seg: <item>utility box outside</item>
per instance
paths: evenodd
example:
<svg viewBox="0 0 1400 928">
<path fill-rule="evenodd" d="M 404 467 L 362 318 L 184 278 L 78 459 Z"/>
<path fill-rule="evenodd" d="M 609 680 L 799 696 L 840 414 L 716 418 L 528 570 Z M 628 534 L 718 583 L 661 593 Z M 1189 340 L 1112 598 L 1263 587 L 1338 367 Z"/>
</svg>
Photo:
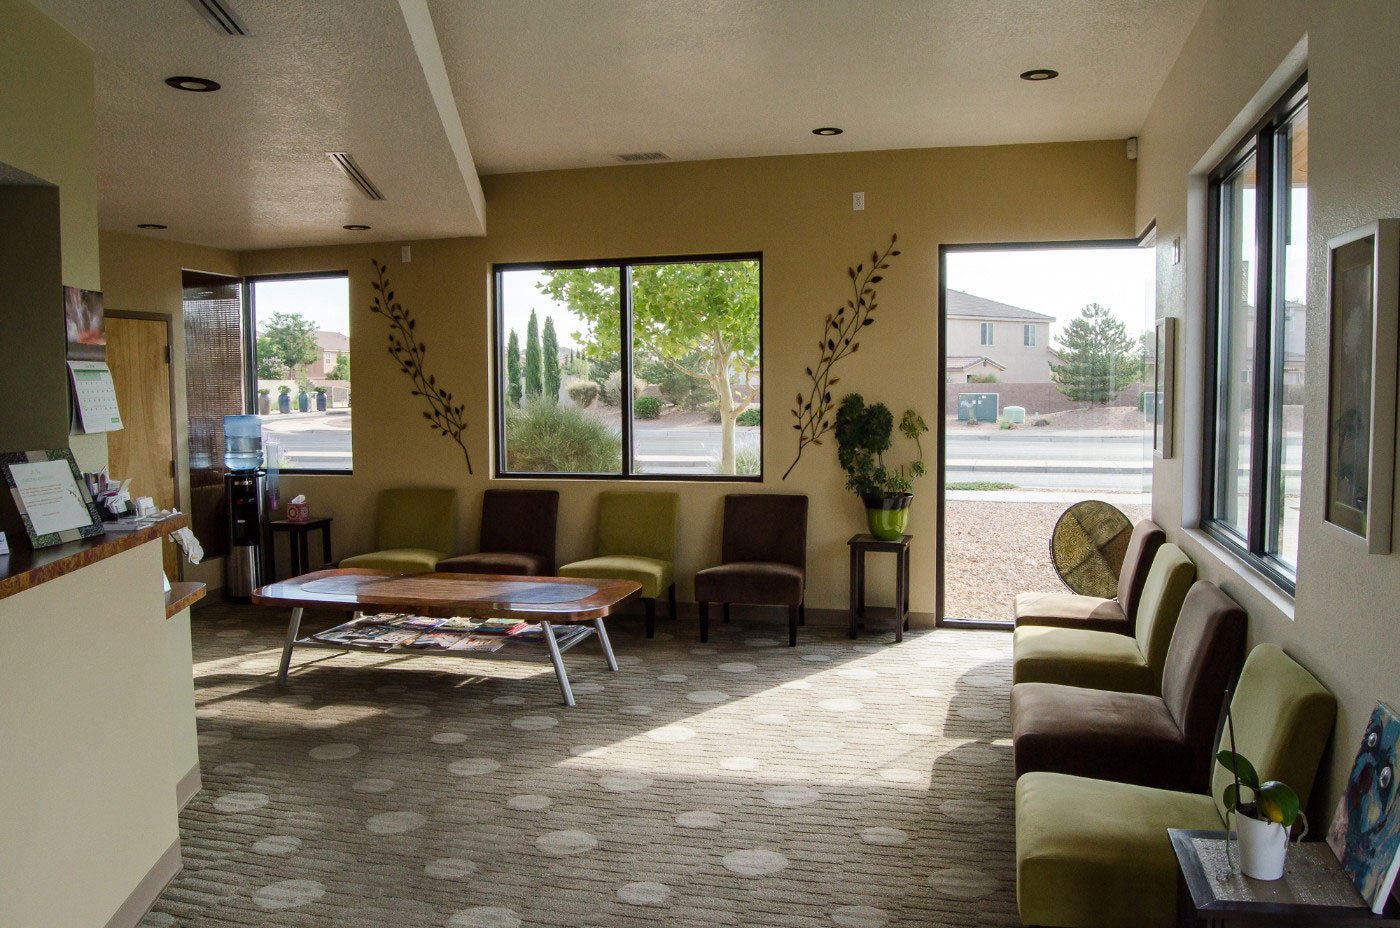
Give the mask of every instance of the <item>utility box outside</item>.
<svg viewBox="0 0 1400 928">
<path fill-rule="evenodd" d="M 960 393 L 958 407 L 958 421 L 968 421 L 974 414 L 978 422 L 985 423 L 991 423 L 997 421 L 999 414 L 999 393 Z"/>
</svg>

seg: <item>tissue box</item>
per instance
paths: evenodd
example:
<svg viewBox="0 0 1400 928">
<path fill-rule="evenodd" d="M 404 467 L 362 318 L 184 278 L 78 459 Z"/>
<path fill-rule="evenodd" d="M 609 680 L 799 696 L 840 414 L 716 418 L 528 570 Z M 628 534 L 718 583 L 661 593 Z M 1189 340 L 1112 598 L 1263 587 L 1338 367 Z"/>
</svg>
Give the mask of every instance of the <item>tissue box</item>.
<svg viewBox="0 0 1400 928">
<path fill-rule="evenodd" d="M 299 503 L 293 502 L 288 502 L 286 509 L 286 517 L 289 522 L 306 522 L 310 521 L 309 503 L 303 502 Z"/>
</svg>

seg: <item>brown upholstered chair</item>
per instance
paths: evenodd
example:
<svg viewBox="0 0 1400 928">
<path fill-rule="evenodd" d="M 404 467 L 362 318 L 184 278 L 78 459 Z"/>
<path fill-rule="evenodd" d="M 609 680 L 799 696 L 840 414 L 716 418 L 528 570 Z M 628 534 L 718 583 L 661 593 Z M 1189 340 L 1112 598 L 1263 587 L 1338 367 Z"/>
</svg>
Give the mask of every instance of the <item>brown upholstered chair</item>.
<svg viewBox="0 0 1400 928">
<path fill-rule="evenodd" d="M 1134 635 L 1138 606 L 1152 561 L 1165 539 L 1165 532 L 1148 518 L 1134 525 L 1119 576 L 1118 595 L 1114 600 L 1065 592 L 1031 592 L 1017 594 L 1014 603 L 1014 618 L 1016 626 L 1033 625 L 1078 628 Z"/>
<path fill-rule="evenodd" d="M 1047 771 L 1179 791 L 1202 792 L 1208 787 L 1212 766 L 1212 750 L 1225 691 L 1234 682 L 1243 658 L 1247 619 L 1242 609 L 1214 584 L 1198 580 L 1187 594 L 1172 638 L 1164 670 L 1162 697 L 1043 683 L 1022 683 L 1012 687 L 1011 707 L 1016 774 Z"/>
<path fill-rule="evenodd" d="M 709 603 L 723 603 L 723 620 L 728 623 L 731 603 L 785 605 L 789 608 L 789 644 L 795 647 L 798 624 L 805 624 L 805 559 L 808 500 L 805 495 L 771 494 L 730 494 L 725 497 L 721 565 L 702 569 L 695 575 L 695 595 L 699 606 L 700 641 L 707 642 L 709 629 Z"/>
<path fill-rule="evenodd" d="M 556 530 L 559 494 L 554 490 L 491 489 L 483 493 L 479 552 L 445 559 L 437 564 L 437 571 L 505 575 L 552 576 L 555 572 Z"/>
</svg>

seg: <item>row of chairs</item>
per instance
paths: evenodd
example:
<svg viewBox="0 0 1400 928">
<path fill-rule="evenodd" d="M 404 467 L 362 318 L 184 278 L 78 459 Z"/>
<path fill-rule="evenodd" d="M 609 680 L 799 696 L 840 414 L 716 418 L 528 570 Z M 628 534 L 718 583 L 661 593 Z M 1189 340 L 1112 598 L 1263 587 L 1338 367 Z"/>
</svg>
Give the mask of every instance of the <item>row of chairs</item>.
<svg viewBox="0 0 1400 928">
<path fill-rule="evenodd" d="M 401 488 L 382 491 L 377 502 L 376 551 L 343 559 L 339 566 L 381 569 L 401 573 L 453 572 L 630 580 L 640 584 L 648 638 L 654 636 L 657 601 L 665 594 L 671 619 L 676 617 L 675 549 L 678 524 L 678 495 L 670 492 L 603 491 L 599 496 L 592 557 L 556 566 L 556 545 L 559 493 L 551 490 L 493 489 L 484 491 L 478 552 L 450 557 L 455 544 L 456 491 L 448 488 Z M 697 572 L 694 579 L 702 642 L 709 640 L 709 603 L 722 604 L 724 622 L 729 622 L 731 603 L 787 606 L 790 645 L 796 644 L 798 626 L 805 623 L 805 573 L 808 498 L 802 494 L 730 494 L 725 497 L 721 563 Z"/>
<path fill-rule="evenodd" d="M 1253 761 L 1262 778 L 1288 782 L 1305 805 L 1336 716 L 1336 699 L 1306 670 L 1270 643 L 1257 645 L 1242 664 L 1248 622 L 1244 611 L 1212 582 L 1196 580 L 1195 565 L 1148 519 L 1135 525 L 1114 601 L 1068 594 L 1021 594 L 1016 601 L 1011 707 L 1016 773 L 1017 902 L 1024 924 L 1073 928 L 1125 925 L 1166 928 L 1176 923 L 1177 864 L 1167 829 L 1223 830 L 1228 816 L 1221 797 L 1230 775 L 1213 761 L 1217 750 L 1230 747 L 1220 721 L 1228 691 L 1236 749 Z"/>
</svg>

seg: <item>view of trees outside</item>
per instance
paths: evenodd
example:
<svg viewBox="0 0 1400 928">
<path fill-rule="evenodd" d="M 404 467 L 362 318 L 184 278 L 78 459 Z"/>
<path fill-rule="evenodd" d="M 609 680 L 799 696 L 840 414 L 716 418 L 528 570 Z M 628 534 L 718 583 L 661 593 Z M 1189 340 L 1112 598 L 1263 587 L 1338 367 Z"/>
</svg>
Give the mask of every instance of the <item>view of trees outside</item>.
<svg viewBox="0 0 1400 928">
<path fill-rule="evenodd" d="M 944 411 L 946 488 L 945 617 L 1011 621 L 1013 600 L 1017 592 L 1064 590 L 1050 563 L 1049 540 L 1056 519 L 1074 502 L 1094 498 L 1113 503 L 1133 521 L 1150 515 L 1155 361 L 1153 252 L 1146 248 L 1058 248 L 955 251 L 947 258 L 947 407 Z"/>
<path fill-rule="evenodd" d="M 348 278 L 340 275 L 325 278 L 255 279 L 251 282 L 255 336 L 256 412 L 262 416 L 266 464 L 284 469 L 350 470 L 352 464 Z"/>
<path fill-rule="evenodd" d="M 752 475 L 760 471 L 759 263 L 755 260 L 640 265 L 630 266 L 632 384 L 627 390 L 622 383 L 623 324 L 620 295 L 623 276 L 618 266 L 501 271 L 506 409 L 505 467 L 510 472 L 623 473 L 622 418 L 630 402 L 632 442 L 628 462 L 631 474 Z"/>
</svg>

